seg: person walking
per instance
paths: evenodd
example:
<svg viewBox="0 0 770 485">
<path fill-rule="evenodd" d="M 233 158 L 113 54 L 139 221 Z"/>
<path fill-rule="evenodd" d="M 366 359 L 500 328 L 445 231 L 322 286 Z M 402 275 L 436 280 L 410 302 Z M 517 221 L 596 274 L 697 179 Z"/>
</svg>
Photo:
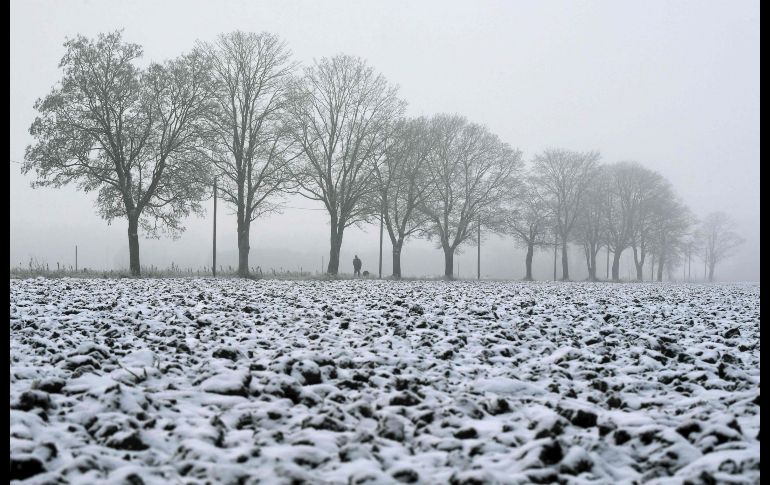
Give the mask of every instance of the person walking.
<svg viewBox="0 0 770 485">
<path fill-rule="evenodd" d="M 353 261 L 354 272 L 354 276 L 359 275 L 357 276 L 361 276 L 361 272 L 360 271 L 362 266 L 362 262 L 358 257 L 356 254 Z"/>
</svg>

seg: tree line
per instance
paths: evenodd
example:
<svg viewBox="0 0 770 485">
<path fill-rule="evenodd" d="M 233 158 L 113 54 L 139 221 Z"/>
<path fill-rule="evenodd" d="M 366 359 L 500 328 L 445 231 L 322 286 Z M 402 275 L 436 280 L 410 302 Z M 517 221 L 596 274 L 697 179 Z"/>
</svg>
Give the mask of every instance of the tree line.
<svg viewBox="0 0 770 485">
<path fill-rule="evenodd" d="M 482 125 L 455 113 L 409 118 L 396 87 L 360 58 L 346 55 L 323 58 L 303 67 L 293 61 L 289 47 L 274 34 L 237 32 L 219 35 L 214 42 L 197 42 L 188 54 L 141 68 L 142 46 L 124 41 L 121 30 L 89 38 L 82 36 L 66 40 L 60 82 L 34 106 L 38 114 L 29 130 L 35 142 L 27 147 L 22 172 L 35 171 L 33 186 L 61 186 L 73 183 L 85 192 L 96 191 L 97 213 L 109 222 L 126 218 L 131 274 L 140 275 L 139 228 L 149 237 L 180 235 L 184 217 L 200 213 L 214 183 L 237 217 L 238 275 L 248 277 L 251 224 L 262 215 L 280 210 L 281 197 L 295 193 L 324 204 L 330 224 L 328 274 L 337 275 L 344 233 L 347 227 L 381 221 L 392 243 L 393 277 L 402 277 L 401 255 L 405 241 L 416 236 L 432 239 L 445 255 L 445 277 L 453 278 L 454 256 L 460 245 L 477 243 L 482 230 L 513 236 L 526 250 L 526 279 L 531 280 L 534 251 L 554 249 L 554 279 L 560 249 L 563 280 L 569 280 L 568 245 L 582 246 L 590 280 L 598 280 L 597 267 L 601 249 L 612 255 L 612 279 L 618 281 L 621 254 L 632 251 L 638 280 L 643 280 L 646 261 L 659 282 L 664 272 L 701 256 L 712 280 L 715 268 L 741 241 L 731 220 L 723 213 L 713 213 L 699 223 L 664 177 L 636 162 L 600 163 L 600 153 L 547 149 L 525 162 L 521 153 Z"/>
</svg>

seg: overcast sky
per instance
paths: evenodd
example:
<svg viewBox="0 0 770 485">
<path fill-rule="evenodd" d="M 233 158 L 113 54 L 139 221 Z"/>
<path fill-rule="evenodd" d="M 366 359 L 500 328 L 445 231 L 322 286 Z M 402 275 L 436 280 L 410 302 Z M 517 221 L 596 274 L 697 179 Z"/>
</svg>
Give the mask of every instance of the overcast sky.
<svg viewBox="0 0 770 485">
<path fill-rule="evenodd" d="M 600 151 L 604 163 L 634 159 L 666 176 L 697 215 L 721 209 L 735 218 L 746 241 L 735 256 L 717 267 L 718 280 L 759 280 L 759 68 L 759 1 L 536 2 L 500 1 L 433 2 L 199 1 L 11 1 L 11 27 L 10 160 L 20 162 L 31 139 L 27 131 L 36 114 L 32 104 L 57 82 L 65 37 L 124 29 L 125 40 L 143 45 L 146 60 L 164 60 L 189 50 L 196 39 L 213 40 L 217 34 L 234 30 L 273 32 L 286 40 L 297 61 L 307 64 L 320 57 L 344 53 L 361 56 L 399 87 L 410 114 L 459 113 L 485 125 L 529 158 L 548 147 Z M 118 219 L 109 225 L 94 214 L 93 197 L 70 189 L 30 189 L 31 177 L 20 175 L 20 165 L 10 162 L 10 265 L 26 265 L 31 257 L 50 263 L 74 264 L 74 246 L 79 245 L 79 265 L 94 268 L 128 267 L 127 223 Z M 258 220 L 252 225 L 250 265 L 320 271 L 322 256 L 328 260 L 329 240 L 328 221 L 324 211 L 287 209 L 281 214 Z M 211 211 L 203 218 L 189 218 L 186 232 L 180 239 L 140 240 L 142 265 L 202 267 L 211 259 Z M 482 276 L 498 278 L 521 278 L 524 256 L 510 238 L 491 237 L 482 244 Z M 358 253 L 368 270 L 377 273 L 378 226 L 346 231 L 343 242 L 341 271 L 352 271 L 350 260 Z M 442 275 L 443 255 L 431 242 L 416 240 L 405 244 L 402 263 L 405 276 Z M 222 210 L 219 214 L 218 258 L 225 266 L 237 264 L 235 217 Z M 468 246 L 458 259 L 461 277 L 476 273 L 476 248 Z M 536 255 L 535 278 L 552 276 L 552 253 Z M 571 252 L 570 270 L 576 280 L 587 275 L 581 252 Z M 319 203 L 293 198 L 287 206 L 320 209 Z M 383 273 L 390 274 L 390 244 L 385 236 Z"/>
</svg>

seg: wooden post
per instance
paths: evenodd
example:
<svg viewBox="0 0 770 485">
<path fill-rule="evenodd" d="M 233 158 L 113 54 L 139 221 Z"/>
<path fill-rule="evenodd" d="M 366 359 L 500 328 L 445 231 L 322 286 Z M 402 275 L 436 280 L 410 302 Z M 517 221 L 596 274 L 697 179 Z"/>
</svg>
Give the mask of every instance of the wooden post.
<svg viewBox="0 0 770 485">
<path fill-rule="evenodd" d="M 213 193 L 214 197 L 213 220 L 213 232 L 212 247 L 213 245 L 212 254 L 212 273 L 215 278 L 216 274 L 216 229 L 217 207 L 217 181 L 215 177 L 214 182 Z"/>
</svg>

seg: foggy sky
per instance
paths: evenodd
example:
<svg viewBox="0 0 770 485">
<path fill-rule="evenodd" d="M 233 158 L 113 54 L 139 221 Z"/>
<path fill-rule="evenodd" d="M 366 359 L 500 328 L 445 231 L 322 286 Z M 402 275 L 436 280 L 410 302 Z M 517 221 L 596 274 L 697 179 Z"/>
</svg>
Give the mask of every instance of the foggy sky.
<svg viewBox="0 0 770 485">
<path fill-rule="evenodd" d="M 545 147 L 601 151 L 603 164 L 633 159 L 664 175 L 698 217 L 722 209 L 736 219 L 745 243 L 734 257 L 717 266 L 717 280 L 759 281 L 759 1 L 633 2 L 402 2 L 102 1 L 11 1 L 10 160 L 22 162 L 25 148 L 32 140 L 27 131 L 36 114 L 32 105 L 59 81 L 64 38 L 124 28 L 124 39 L 144 46 L 144 62 L 165 60 L 191 49 L 195 40 L 213 40 L 217 34 L 236 30 L 273 32 L 287 42 L 297 61 L 307 64 L 320 57 L 343 53 L 359 55 L 400 88 L 400 96 L 409 103 L 407 114 L 459 113 L 485 125 L 529 159 Z M 117 219 L 109 226 L 94 213 L 94 194 L 85 195 L 73 189 L 30 189 L 31 176 L 21 176 L 19 164 L 10 163 L 10 266 L 26 265 L 31 256 L 55 264 L 74 264 L 74 246 L 78 245 L 80 267 L 125 269 L 128 265 L 127 222 Z M 322 255 L 328 262 L 329 240 L 328 215 L 322 210 L 290 209 L 252 223 L 250 266 L 320 271 Z M 211 261 L 211 211 L 205 217 L 186 220 L 187 231 L 180 239 L 140 240 L 141 265 L 202 267 Z M 512 238 L 491 237 L 482 243 L 482 277 L 522 278 L 525 252 L 515 247 Z M 377 274 L 378 226 L 346 230 L 341 253 L 341 272 L 351 272 L 354 253 L 363 259 L 363 269 Z M 405 276 L 443 275 L 443 254 L 431 241 L 411 240 L 404 246 L 402 263 Z M 237 266 L 235 217 L 220 209 L 218 216 L 218 263 Z M 468 245 L 456 259 L 462 278 L 476 273 L 476 248 Z M 538 252 L 533 275 L 540 280 L 552 277 L 552 253 Z M 570 253 L 570 272 L 575 280 L 587 276 L 583 254 L 577 247 Z M 294 196 L 285 203 L 292 207 L 319 209 L 321 204 Z M 383 274 L 391 274 L 390 244 L 386 233 L 383 248 Z M 599 274 L 604 276 L 604 249 L 600 254 Z M 694 262 L 698 277 L 702 277 L 702 263 Z"/>
</svg>

